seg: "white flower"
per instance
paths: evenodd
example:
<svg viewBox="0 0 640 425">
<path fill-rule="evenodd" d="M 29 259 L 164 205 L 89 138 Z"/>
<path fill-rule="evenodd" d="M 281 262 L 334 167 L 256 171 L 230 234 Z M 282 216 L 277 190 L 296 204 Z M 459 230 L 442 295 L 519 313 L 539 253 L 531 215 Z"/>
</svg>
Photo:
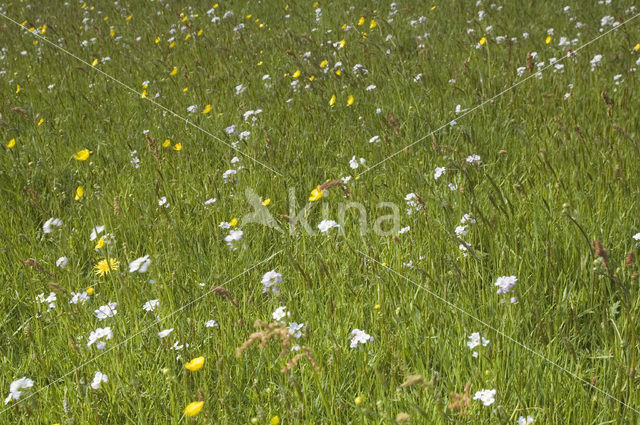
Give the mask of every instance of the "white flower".
<svg viewBox="0 0 640 425">
<path fill-rule="evenodd" d="M 501 276 L 496 281 L 494 285 L 498 287 L 497 294 L 505 294 L 511 291 L 515 285 L 517 280 L 517 276 Z"/>
<path fill-rule="evenodd" d="M 487 346 L 488 345 L 490 341 L 481 336 L 478 332 L 474 332 L 476 333 L 473 333 L 468 337 L 469 341 L 467 341 L 467 346 L 472 350 L 477 347 L 481 345 L 483 346 Z"/>
<path fill-rule="evenodd" d="M 105 226 L 103 225 L 98 226 L 94 227 L 90 235 L 90 241 L 92 241 L 96 239 L 100 233 L 101 233 L 105 230 Z"/>
<path fill-rule="evenodd" d="M 436 180 L 440 178 L 446 172 L 446 168 L 444 167 L 437 167 L 435 170 L 434 175 L 434 179 Z"/>
<path fill-rule="evenodd" d="M 104 328 L 98 328 L 90 333 L 89 337 L 89 341 L 86 346 L 90 346 L 95 343 L 97 348 L 100 350 L 104 349 L 106 343 L 103 341 L 112 339 L 113 335 L 112 331 L 110 327 L 106 327 Z"/>
<path fill-rule="evenodd" d="M 272 316 L 273 320 L 280 321 L 285 317 L 289 317 L 290 313 L 286 311 L 286 306 L 281 306 L 276 309 L 272 314 Z"/>
<path fill-rule="evenodd" d="M 218 327 L 218 323 L 214 320 L 212 320 L 214 319 L 210 320 L 205 323 L 205 327 L 209 328 L 214 327 Z"/>
<path fill-rule="evenodd" d="M 262 278 L 261 282 L 264 287 L 262 293 L 267 293 L 270 289 L 274 292 L 278 292 L 279 288 L 275 285 L 282 282 L 283 282 L 282 275 L 274 270 L 265 273 Z"/>
<path fill-rule="evenodd" d="M 237 127 L 236 125 L 232 125 L 225 128 L 225 133 L 228 135 L 235 134 L 237 131 Z"/>
<path fill-rule="evenodd" d="M 235 91 L 236 95 L 240 95 L 241 94 L 246 90 L 246 86 L 242 85 L 244 84 L 240 84 L 236 86 L 235 87 Z"/>
<path fill-rule="evenodd" d="M 152 299 L 154 300 L 147 301 L 143 306 L 143 310 L 148 311 L 153 311 L 157 308 L 159 304 L 159 300 L 157 299 Z"/>
<path fill-rule="evenodd" d="M 373 337 L 362 330 L 356 328 L 352 330 L 351 334 L 351 338 L 350 347 L 353 348 L 357 348 L 359 344 L 363 345 L 369 342 L 373 341 Z"/>
<path fill-rule="evenodd" d="M 195 113 L 197 110 L 198 106 L 196 105 L 192 105 L 188 107 L 187 110 L 190 113 Z"/>
<path fill-rule="evenodd" d="M 56 303 L 54 302 L 57 300 L 57 296 L 54 292 L 50 292 L 49 297 L 48 295 L 45 299 L 44 294 L 44 293 L 39 294 L 36 298 L 36 301 L 42 303 L 48 303 L 48 307 L 47 311 L 49 311 L 56 307 Z"/>
<path fill-rule="evenodd" d="M 475 154 L 471 155 L 466 158 L 466 162 L 472 164 L 479 164 L 481 163 L 481 159 L 479 155 Z"/>
<path fill-rule="evenodd" d="M 58 259 L 56 262 L 56 266 L 60 268 L 64 269 L 68 263 L 68 258 L 65 256 L 63 256 L 59 258 Z"/>
<path fill-rule="evenodd" d="M 148 269 L 151 263 L 151 260 L 149 259 L 149 255 L 145 255 L 145 256 L 137 258 L 136 260 L 132 261 L 129 265 L 129 272 L 132 273 L 136 272 L 141 273 L 145 273 Z"/>
<path fill-rule="evenodd" d="M 410 226 L 408 226 L 401 228 L 398 232 L 398 234 L 403 234 L 409 231 L 410 230 Z"/>
<path fill-rule="evenodd" d="M 523 417 L 525 416 L 520 416 L 517 420 L 517 424 L 520 425 L 528 425 L 533 424 L 534 420 L 531 416 Z"/>
<path fill-rule="evenodd" d="M 640 233 L 636 233 L 633 237 L 634 240 L 639 241 L 640 241 Z"/>
<path fill-rule="evenodd" d="M 88 294 L 84 292 L 79 293 L 71 292 L 72 297 L 70 301 L 71 304 L 79 304 L 77 303 L 83 304 L 89 299 Z"/>
<path fill-rule="evenodd" d="M 106 305 L 104 305 L 95 310 L 94 313 L 99 320 L 103 320 L 107 318 L 115 316 L 117 314 L 117 310 L 115 310 L 117 306 L 117 302 L 111 302 Z"/>
<path fill-rule="evenodd" d="M 94 376 L 93 380 L 91 384 L 91 388 L 96 389 L 94 390 L 100 389 L 102 383 L 104 382 L 104 383 L 108 382 L 108 375 L 104 374 L 99 371 L 97 371 Z"/>
<path fill-rule="evenodd" d="M 333 220 L 322 220 L 320 224 L 318 225 L 318 229 L 323 233 L 327 233 L 330 229 L 336 227 L 341 227 L 338 223 Z"/>
<path fill-rule="evenodd" d="M 158 204 L 160 206 L 164 206 L 165 208 L 169 208 L 170 204 L 167 201 L 167 200 L 166 196 L 164 196 L 159 199 Z"/>
<path fill-rule="evenodd" d="M 596 68 L 594 67 L 600 66 L 603 56 L 600 54 L 596 54 L 592 59 L 590 62 L 592 71 Z"/>
<path fill-rule="evenodd" d="M 242 239 L 243 233 L 241 230 L 231 230 L 229 234 L 224 239 L 227 244 L 232 250 L 236 250 L 238 248 L 237 246 L 237 242 L 238 242 Z"/>
<path fill-rule="evenodd" d="M 22 392 L 19 390 L 30 388 L 34 386 L 34 381 L 26 377 L 21 378 L 14 381 L 10 384 L 10 393 L 8 397 L 4 400 L 4 404 L 8 403 L 12 400 L 18 400 L 21 396 Z"/>
<path fill-rule="evenodd" d="M 364 89 L 367 91 L 371 91 L 375 89 L 376 89 L 376 85 L 371 84 L 371 85 L 368 86 Z"/>
<path fill-rule="evenodd" d="M 218 199 L 214 197 L 209 199 L 204 202 L 204 205 L 207 206 L 213 205 L 217 200 Z"/>
<path fill-rule="evenodd" d="M 483 389 L 483 390 L 476 392 L 473 398 L 475 400 L 480 400 L 483 404 L 485 406 L 489 406 L 495 402 L 496 389 L 491 390 L 487 389 Z"/>
<path fill-rule="evenodd" d="M 380 136 L 376 135 L 377 136 L 374 136 L 369 139 L 369 143 L 378 143 L 380 140 Z"/>
<path fill-rule="evenodd" d="M 163 338 L 167 337 L 170 333 L 172 333 L 174 329 L 172 328 L 168 329 L 166 329 L 159 332 L 158 334 L 159 338 Z"/>
<path fill-rule="evenodd" d="M 47 234 L 51 233 L 53 231 L 53 227 L 60 227 L 64 224 L 63 223 L 60 219 L 52 217 L 45 222 L 42 227 L 44 233 Z"/>
</svg>

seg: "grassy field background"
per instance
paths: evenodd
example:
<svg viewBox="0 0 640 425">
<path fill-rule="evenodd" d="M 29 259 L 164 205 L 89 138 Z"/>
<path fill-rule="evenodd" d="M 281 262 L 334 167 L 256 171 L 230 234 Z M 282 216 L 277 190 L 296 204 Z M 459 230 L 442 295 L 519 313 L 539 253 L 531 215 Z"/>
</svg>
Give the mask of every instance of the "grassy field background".
<svg viewBox="0 0 640 425">
<path fill-rule="evenodd" d="M 8 398 L 13 381 L 26 376 L 34 384 L 0 407 L 1 424 L 226 423 L 290 424 L 499 423 L 640 423 L 638 260 L 633 257 L 640 243 L 640 131 L 637 69 L 640 65 L 640 11 L 630 2 L 375 1 L 213 2 L 53 1 L 0 2 L 0 282 L 0 393 Z M 250 188 L 283 231 L 242 219 L 256 209 L 246 198 Z M 273 337 L 262 350 L 255 344 L 237 356 L 237 349 L 250 339 L 256 320 L 272 324 Z M 339 228 L 318 232 L 322 219 L 338 219 L 347 202 L 360 204 L 367 215 L 364 233 L 355 208 L 349 208 Z M 108 326 L 113 333 L 103 349 L 88 344 L 91 332 Z M 282 276 L 278 292 L 263 293 L 263 275 L 273 269 Z M 397 228 L 383 234 L 374 226 L 377 219 L 395 213 Z M 494 282 L 503 276 L 518 277 L 514 289 L 499 295 Z M 313 188 L 336 179 L 344 179 L 313 202 L 307 201 Z M 151 264 L 144 273 L 130 272 L 128 264 L 148 254 Z M 120 268 L 98 275 L 95 267 L 102 259 L 117 259 Z M 351 348 L 352 330 L 363 330 L 374 339 Z M 96 309 L 117 302 L 117 313 L 100 321 Z M 286 221 L 299 214 L 307 219 L 313 234 Z M 490 341 L 471 350 L 466 343 L 475 331 Z M 497 391 L 486 406 L 474 396 L 483 389 Z M 236 229 L 244 232 L 233 250 L 224 240 Z M 278 325 L 272 314 L 284 305 L 290 314 Z M 285 329 L 291 322 L 304 323 L 299 338 Z M 203 355 L 203 368 L 191 371 L 184 364 Z M 186 405 L 204 401 L 196 416 L 185 415 Z M 109 378 L 96 389 L 91 386 L 98 370 Z M 296 355 L 308 353 L 286 372 L 281 371 Z M 86 295 L 86 301 L 72 304 L 72 292 Z M 153 312 L 142 309 L 149 300 L 159 300 Z M 46 233 L 51 217 L 63 221 Z M 105 229 L 91 241 L 96 225 Z M 460 223 L 466 213 L 475 222 Z M 446 168 L 436 180 L 436 167 Z"/>
</svg>

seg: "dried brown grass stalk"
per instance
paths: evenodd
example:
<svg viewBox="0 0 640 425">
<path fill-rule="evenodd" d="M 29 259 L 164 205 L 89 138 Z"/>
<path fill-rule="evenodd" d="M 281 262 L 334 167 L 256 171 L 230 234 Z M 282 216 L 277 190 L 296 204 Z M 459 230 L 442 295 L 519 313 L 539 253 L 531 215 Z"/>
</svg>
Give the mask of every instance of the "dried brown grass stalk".
<svg viewBox="0 0 640 425">
<path fill-rule="evenodd" d="M 211 287 L 211 291 L 215 293 L 217 295 L 221 297 L 225 298 L 231 302 L 235 307 L 239 307 L 239 305 L 237 301 L 233 295 L 231 294 L 229 290 L 223 287 L 215 285 Z"/>
<path fill-rule="evenodd" d="M 464 389 L 462 393 L 451 392 L 450 395 L 452 401 L 448 404 L 448 409 L 452 411 L 456 410 L 460 412 L 460 416 L 464 416 L 468 415 L 468 410 L 471 406 L 471 400 L 470 392 L 471 382 L 467 382 Z"/>
<path fill-rule="evenodd" d="M 635 257 L 633 250 L 630 250 L 625 259 L 625 266 L 629 268 L 633 266 L 633 264 Z"/>
<path fill-rule="evenodd" d="M 608 270 L 609 267 L 608 262 L 608 253 L 600 241 L 595 241 L 594 243 L 595 251 L 596 255 L 601 258 L 602 258 L 604 267 Z"/>
</svg>

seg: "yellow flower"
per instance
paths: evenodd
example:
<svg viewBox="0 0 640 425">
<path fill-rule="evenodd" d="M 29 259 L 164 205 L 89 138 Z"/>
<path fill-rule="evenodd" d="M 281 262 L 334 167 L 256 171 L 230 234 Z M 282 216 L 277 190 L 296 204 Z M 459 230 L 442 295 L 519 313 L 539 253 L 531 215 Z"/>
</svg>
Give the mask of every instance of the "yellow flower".
<svg viewBox="0 0 640 425">
<path fill-rule="evenodd" d="M 346 42 L 343 38 L 340 42 L 340 47 L 343 48 L 345 46 Z"/>
<path fill-rule="evenodd" d="M 175 41 L 172 41 L 169 45 L 169 47 L 170 49 L 175 47 Z"/>
<path fill-rule="evenodd" d="M 98 241 L 96 245 L 95 246 L 95 250 L 101 249 L 104 245 L 104 239 L 102 236 Z"/>
<path fill-rule="evenodd" d="M 185 364 L 185 368 L 191 371 L 196 371 L 202 368 L 203 364 L 204 366 L 205 358 L 202 356 L 193 359 L 187 363 Z"/>
<path fill-rule="evenodd" d="M 41 34 L 45 34 L 47 29 L 47 25 L 45 24 L 43 25 L 42 26 L 40 32 L 41 30 Z"/>
<path fill-rule="evenodd" d="M 339 69 L 338 68 L 335 72 L 336 75 L 339 76 L 341 75 L 341 70 Z"/>
<path fill-rule="evenodd" d="M 167 139 L 163 142 L 162 147 L 165 148 L 166 148 L 170 146 L 171 144 L 171 140 L 169 139 Z"/>
<path fill-rule="evenodd" d="M 110 36 L 113 37 L 115 36 L 115 31 L 112 27 L 112 29 L 110 29 Z"/>
<path fill-rule="evenodd" d="M 111 258 L 109 259 L 104 259 L 99 261 L 94 267 L 94 272 L 96 275 L 103 276 L 111 272 L 119 269 L 119 262 L 115 259 Z"/>
<path fill-rule="evenodd" d="M 361 396 L 357 396 L 354 401 L 354 402 L 356 405 L 360 405 L 361 404 L 363 400 Z"/>
<path fill-rule="evenodd" d="M 336 101 L 336 96 L 337 95 L 333 94 L 330 100 L 329 104 L 330 106 L 334 106 L 334 105 Z"/>
<path fill-rule="evenodd" d="M 81 199 L 82 198 L 84 194 L 84 190 L 82 186 L 78 186 L 76 189 L 75 194 L 75 199 L 76 201 Z"/>
<path fill-rule="evenodd" d="M 182 144 L 180 143 L 176 143 L 173 148 L 175 151 L 179 151 L 182 150 Z"/>
<path fill-rule="evenodd" d="M 280 419 L 279 416 L 275 415 L 277 416 L 272 417 L 269 423 L 271 424 L 269 425 L 278 425 L 280 423 Z"/>
<path fill-rule="evenodd" d="M 89 295 L 93 295 L 95 291 L 93 287 L 90 287 L 86 289 L 86 293 Z"/>
<path fill-rule="evenodd" d="M 349 95 L 348 99 L 347 100 L 347 104 L 345 105 L 350 106 L 354 103 L 354 97 L 353 95 Z"/>
<path fill-rule="evenodd" d="M 315 80 L 315 76 L 312 75 L 308 78 L 310 82 L 314 81 Z"/>
<path fill-rule="evenodd" d="M 547 44 L 550 44 L 552 39 L 553 38 L 549 35 L 548 35 L 545 40 L 546 45 Z"/>
<path fill-rule="evenodd" d="M 212 108 L 210 104 L 207 104 L 204 109 L 203 108 L 202 114 L 208 114 L 211 110 Z"/>
<path fill-rule="evenodd" d="M 322 62 L 321 60 L 320 67 L 322 68 L 326 67 L 328 62 L 326 61 L 328 60 L 323 60 Z"/>
<path fill-rule="evenodd" d="M 294 79 L 297 78 L 301 75 L 301 71 L 300 70 L 296 70 L 292 75 L 292 76 Z"/>
<path fill-rule="evenodd" d="M 379 310 L 381 309 L 381 305 L 380 304 L 376 304 L 374 307 L 374 309 Z"/>
<path fill-rule="evenodd" d="M 88 159 L 90 155 L 90 151 L 88 149 L 84 149 L 79 151 L 73 156 L 76 160 L 80 161 L 84 161 Z"/>
<path fill-rule="evenodd" d="M 147 96 L 147 91 L 145 90 L 143 90 L 141 94 L 141 98 L 146 98 Z"/>
<path fill-rule="evenodd" d="M 168 374 L 169 370 L 168 368 L 162 368 L 161 371 L 161 373 L 165 375 Z"/>
<path fill-rule="evenodd" d="M 482 45 L 486 44 L 486 37 L 482 37 L 479 41 L 479 44 Z"/>
<path fill-rule="evenodd" d="M 634 50 L 636 51 L 640 50 L 640 43 L 639 43 L 634 46 Z"/>
<path fill-rule="evenodd" d="M 263 65 L 263 61 L 262 60 L 258 62 L 257 65 L 258 66 L 262 66 Z"/>
<path fill-rule="evenodd" d="M 18 84 L 16 87 L 16 93 L 19 93 L 21 89 L 20 85 Z"/>
<path fill-rule="evenodd" d="M 41 118 L 37 124 L 37 126 L 41 126 L 44 122 L 44 119 Z"/>
<path fill-rule="evenodd" d="M 370 22 L 369 28 L 372 29 L 373 29 L 377 26 L 377 22 L 376 21 L 372 19 Z"/>
<path fill-rule="evenodd" d="M 125 20 L 126 21 L 130 21 L 132 18 L 132 16 L 130 15 L 126 17 Z"/>
<path fill-rule="evenodd" d="M 360 26 L 364 24 L 365 20 L 366 19 L 362 16 L 361 16 L 358 21 L 357 25 Z"/>
<path fill-rule="evenodd" d="M 262 203 L 263 206 L 267 206 L 269 205 L 271 201 L 270 198 L 266 198 L 268 199 L 265 199 Z"/>
<path fill-rule="evenodd" d="M 190 34 L 186 34 L 185 39 L 186 40 L 187 40 L 192 36 Z"/>
<path fill-rule="evenodd" d="M 13 138 L 8 142 L 7 147 L 8 148 L 10 149 L 14 147 L 16 143 L 15 138 Z"/>
<path fill-rule="evenodd" d="M 178 68 L 176 67 L 174 67 L 170 73 L 170 76 L 175 76 L 178 72 Z"/>
<path fill-rule="evenodd" d="M 98 64 L 98 59 L 97 58 L 93 60 L 91 66 L 95 66 L 94 67 Z"/>
<path fill-rule="evenodd" d="M 183 88 L 183 92 L 186 93 L 188 91 L 188 87 L 184 87 L 186 88 Z"/>
<path fill-rule="evenodd" d="M 236 226 L 238 222 L 238 219 L 234 217 L 228 224 L 231 226 Z"/>
<path fill-rule="evenodd" d="M 184 414 L 188 416 L 194 416 L 198 414 L 202 409 L 204 405 L 204 401 L 196 401 L 198 402 L 193 402 L 187 405 L 185 409 L 184 410 Z"/>
<path fill-rule="evenodd" d="M 159 44 L 159 43 L 161 40 L 160 36 L 159 38 L 158 36 L 155 40 L 155 43 L 158 44 Z"/>
<path fill-rule="evenodd" d="M 197 33 L 197 36 L 202 36 L 203 32 L 203 29 L 199 29 Z"/>
<path fill-rule="evenodd" d="M 217 9 L 219 6 L 218 2 L 217 4 L 216 2 L 213 6 L 214 9 Z"/>
<path fill-rule="evenodd" d="M 320 190 L 320 186 L 317 186 L 317 188 L 313 189 L 308 200 L 311 202 L 314 202 L 318 200 L 322 197 L 322 190 Z"/>
</svg>

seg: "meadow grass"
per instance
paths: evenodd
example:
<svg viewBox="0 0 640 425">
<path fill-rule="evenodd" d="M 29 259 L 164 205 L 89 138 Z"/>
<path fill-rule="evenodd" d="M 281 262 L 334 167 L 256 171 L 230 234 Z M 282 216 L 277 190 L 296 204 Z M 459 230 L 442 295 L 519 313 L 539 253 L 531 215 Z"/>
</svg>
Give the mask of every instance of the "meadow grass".
<svg viewBox="0 0 640 425">
<path fill-rule="evenodd" d="M 62 1 L 0 3 L 0 143 L 0 280 L 0 392 L 7 398 L 12 382 L 24 376 L 34 383 L 0 408 L 0 423 L 22 424 L 211 423 L 308 424 L 479 423 L 515 424 L 530 417 L 537 423 L 640 423 L 638 360 L 638 263 L 633 257 L 640 239 L 640 166 L 637 83 L 640 34 L 638 14 L 632 2 L 530 2 L 310 1 L 280 2 Z M 237 349 L 282 305 L 291 314 L 280 321 L 305 323 L 299 339 L 284 331 L 260 348 L 255 344 L 238 354 Z M 255 209 L 247 201 L 247 188 L 263 200 L 281 231 L 242 219 Z M 348 209 L 339 229 L 316 230 L 322 219 L 337 219 L 346 201 L 364 206 L 367 232 L 362 232 L 356 207 Z M 395 204 L 397 224 L 410 230 L 380 233 L 373 222 L 395 210 L 381 201 Z M 109 326 L 113 334 L 103 350 L 87 345 L 91 331 Z M 279 291 L 263 293 L 262 277 L 272 269 L 282 275 Z M 497 294 L 496 282 L 500 276 L 517 276 L 516 286 L 507 294 Z M 98 277 L 93 266 L 108 258 L 118 259 L 120 268 Z M 129 263 L 147 254 L 152 263 L 145 273 L 129 272 Z M 333 179 L 345 179 L 309 203 L 311 190 Z M 118 313 L 101 321 L 93 311 L 112 301 Z M 374 339 L 352 349 L 352 330 L 363 330 Z M 496 389 L 495 401 L 486 406 L 473 396 L 483 389 Z M 475 331 L 490 342 L 470 350 L 466 344 Z M 184 416 L 186 405 L 204 400 L 204 408 L 193 417 Z M 284 374 L 282 368 L 306 347 L 310 353 Z M 224 238 L 239 228 L 244 234 L 234 250 Z M 288 222 L 297 215 L 308 220 L 314 234 Z M 184 363 L 204 355 L 203 368 L 189 371 Z M 90 387 L 97 370 L 109 377 L 98 389 Z M 87 302 L 71 304 L 72 294 L 89 290 Z M 474 218 L 461 233 L 455 231 L 465 213 Z M 46 234 L 43 226 L 52 217 L 63 221 Z M 463 112 L 513 87 L 468 115 Z M 154 311 L 142 310 L 146 301 L 160 300 Z M 94 241 L 89 238 L 96 225 L 106 228 Z M 55 306 L 36 300 L 55 293 Z M 444 175 L 434 179 L 435 167 L 445 167 Z M 65 268 L 55 264 L 62 256 L 69 258 Z M 88 148 L 86 161 L 73 157 Z"/>
</svg>

